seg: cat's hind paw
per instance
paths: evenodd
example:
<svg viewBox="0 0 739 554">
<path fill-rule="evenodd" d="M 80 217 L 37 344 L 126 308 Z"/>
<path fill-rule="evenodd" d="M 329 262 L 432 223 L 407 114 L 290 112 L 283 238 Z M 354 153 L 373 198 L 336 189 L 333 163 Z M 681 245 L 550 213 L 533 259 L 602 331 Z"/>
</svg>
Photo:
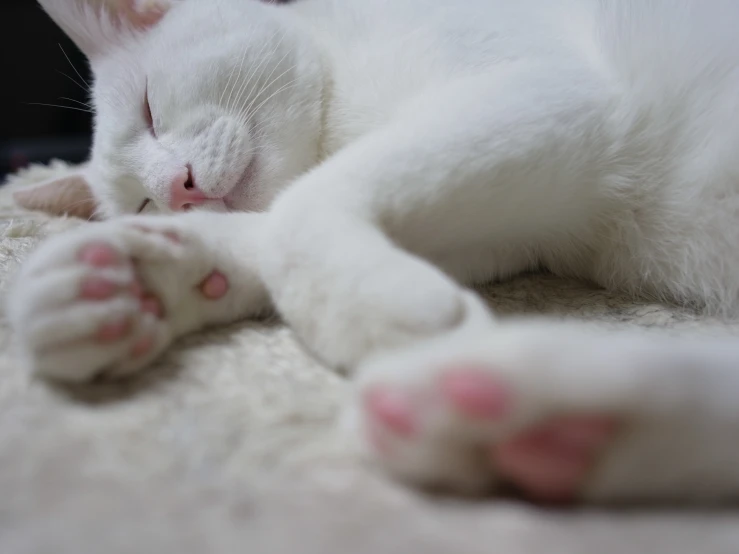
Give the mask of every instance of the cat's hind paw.
<svg viewBox="0 0 739 554">
<path fill-rule="evenodd" d="M 345 423 L 357 434 L 370 456 L 392 475 L 412 483 L 466 493 L 483 493 L 511 484 L 528 498 L 549 503 L 594 497 L 616 499 L 639 492 L 639 480 L 650 478 L 647 471 L 631 481 L 629 474 L 649 452 L 620 451 L 620 439 L 643 414 L 640 405 L 653 389 L 655 373 L 628 363 L 632 358 L 655 359 L 641 344 L 596 339 L 594 345 L 576 328 L 561 327 L 555 322 L 506 325 L 494 322 L 477 300 L 469 296 L 467 323 L 448 335 L 368 360 L 360 369 L 356 393 L 346 414 Z"/>
<path fill-rule="evenodd" d="M 475 437 L 464 427 L 465 423 L 471 427 L 503 424 L 516 397 L 507 387 L 490 376 L 486 368 L 449 366 L 441 369 L 436 386 L 436 399 L 418 397 L 405 391 L 385 386 L 378 386 L 367 390 L 362 400 L 367 436 L 376 454 L 391 467 L 400 460 L 394 458 L 404 446 L 400 443 L 430 440 L 431 449 L 445 452 L 426 452 L 432 457 L 425 461 L 417 459 L 401 470 L 409 478 L 420 482 L 475 493 L 502 482 L 514 485 L 530 498 L 541 501 L 568 501 L 576 498 L 600 450 L 609 442 L 617 428 L 617 419 L 605 416 L 585 415 L 555 417 L 515 432 L 509 438 Z M 438 441 L 425 436 L 425 426 L 434 402 L 438 402 L 454 414 L 460 433 L 454 441 L 451 435 Z M 423 465 L 443 464 L 443 469 L 427 467 L 415 474 Z"/>
</svg>

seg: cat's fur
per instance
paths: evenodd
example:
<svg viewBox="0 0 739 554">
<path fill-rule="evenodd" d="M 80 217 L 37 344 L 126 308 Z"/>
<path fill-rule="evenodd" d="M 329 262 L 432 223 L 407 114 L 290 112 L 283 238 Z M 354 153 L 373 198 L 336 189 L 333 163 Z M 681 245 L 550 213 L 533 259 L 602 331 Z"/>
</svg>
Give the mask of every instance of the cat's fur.
<svg viewBox="0 0 739 554">
<path fill-rule="evenodd" d="M 108 12 L 81 0 L 41 0 L 41 4 L 89 56 L 94 72 L 95 140 L 85 177 L 105 217 L 133 214 L 147 197 L 153 211 L 172 212 L 171 185 L 189 164 L 197 186 L 214 200 L 189 214 L 112 219 L 48 241 L 26 265 L 10 298 L 10 316 L 31 367 L 44 375 L 73 380 L 140 370 L 183 333 L 263 312 L 272 302 L 309 348 L 330 365 L 358 373 L 358 396 L 349 404 L 347 421 L 369 426 L 361 392 L 381 383 L 411 396 L 431 392 L 444 368 L 470 361 L 511 385 L 519 400 L 504 422 L 469 423 L 437 405 L 422 437 L 412 442 L 385 436 L 394 446 L 378 458 L 391 470 L 411 480 L 477 490 L 495 476 L 476 456 L 480 442 L 495 442 L 551 414 L 597 411 L 619 416 L 632 424 L 604 453 L 596 472 L 579 490 L 585 499 L 735 498 L 739 493 L 739 339 L 691 340 L 605 333 L 555 322 L 498 323 L 461 285 L 507 277 L 542 265 L 554 273 L 592 280 L 606 287 L 688 304 L 729 317 L 739 316 L 739 8 L 734 0 L 302 0 L 283 7 L 246 0 L 157 2 L 158 8 L 112 0 Z M 164 303 L 165 318 L 139 312 L 135 301 L 124 293 L 104 303 L 77 300 L 80 281 L 96 270 L 76 261 L 81 246 L 104 242 L 136 262 L 103 275 L 125 285 L 135 272 Z M 112 316 L 135 317 L 134 335 L 113 345 L 85 338 Z M 205 300 L 194 287 L 215 268 L 229 277 L 232 289 L 219 301 Z M 154 349 L 140 359 L 129 356 L 132 341 L 145 333 L 154 338 Z M 147 86 L 156 138 L 147 126 L 145 99 Z"/>
</svg>

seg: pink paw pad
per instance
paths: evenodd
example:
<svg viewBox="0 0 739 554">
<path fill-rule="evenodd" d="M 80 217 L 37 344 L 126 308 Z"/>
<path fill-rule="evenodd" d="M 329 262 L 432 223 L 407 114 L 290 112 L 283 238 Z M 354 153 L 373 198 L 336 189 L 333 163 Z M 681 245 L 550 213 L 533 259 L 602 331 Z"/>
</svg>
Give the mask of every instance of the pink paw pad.
<svg viewBox="0 0 739 554">
<path fill-rule="evenodd" d="M 212 300 L 216 300 L 221 298 L 228 292 L 229 286 L 227 278 L 221 273 L 217 271 L 214 271 L 201 283 L 199 288 L 205 297 Z"/>
<path fill-rule="evenodd" d="M 97 243 L 95 244 L 89 244 L 80 251 L 78 258 L 81 261 L 95 267 L 108 267 L 114 265 L 119 262 L 119 257 L 116 251 L 108 245 L 101 243 Z"/>
<path fill-rule="evenodd" d="M 130 319 L 123 319 L 123 320 L 107 323 L 99 328 L 96 334 L 96 339 L 101 342 L 113 342 L 122 339 L 130 332 L 132 325 Z"/>
<path fill-rule="evenodd" d="M 396 391 L 390 388 L 376 387 L 368 392 L 365 396 L 364 401 L 365 408 L 376 422 L 401 437 L 412 437 L 416 431 L 416 423 L 412 405 L 410 399 L 401 391 Z"/>
<path fill-rule="evenodd" d="M 139 299 L 143 299 L 145 295 L 145 292 L 142 284 L 138 281 L 134 281 L 129 287 L 129 291 L 131 294 Z"/>
<path fill-rule="evenodd" d="M 118 290 L 118 285 L 105 279 L 97 277 L 91 277 L 83 281 L 80 289 L 80 293 L 83 298 L 93 300 L 103 300 L 112 297 Z"/>
<path fill-rule="evenodd" d="M 176 233 L 172 231 L 165 231 L 163 234 L 173 242 L 177 243 L 181 243 L 181 239 L 179 235 Z"/>
<path fill-rule="evenodd" d="M 491 453 L 495 465 L 500 474 L 519 487 L 527 494 L 537 500 L 552 501 L 567 501 L 574 498 L 587 475 L 597 451 L 609 441 L 616 427 L 612 420 L 595 416 L 565 418 L 553 421 L 519 435 L 492 448 Z"/>
<path fill-rule="evenodd" d="M 617 421 L 610 417 L 602 416 L 574 416 L 555 420 L 540 429 L 547 432 L 561 441 L 574 446 L 578 446 L 583 448 L 596 449 L 601 447 L 611 439 L 618 427 Z"/>
<path fill-rule="evenodd" d="M 456 369 L 446 372 L 441 379 L 441 388 L 442 392 L 460 413 L 475 419 L 496 419 L 505 415 L 511 403 L 511 395 L 508 389 L 490 376 L 486 370 L 472 367 Z"/>
<path fill-rule="evenodd" d="M 133 346 L 131 350 L 131 355 L 135 358 L 141 357 L 147 355 L 152 349 L 154 345 L 154 340 L 150 337 L 141 337 Z"/>
<path fill-rule="evenodd" d="M 143 313 L 150 313 L 160 319 L 163 315 L 163 307 L 160 301 L 156 297 L 149 295 L 145 295 L 140 298 L 140 308 Z"/>
</svg>

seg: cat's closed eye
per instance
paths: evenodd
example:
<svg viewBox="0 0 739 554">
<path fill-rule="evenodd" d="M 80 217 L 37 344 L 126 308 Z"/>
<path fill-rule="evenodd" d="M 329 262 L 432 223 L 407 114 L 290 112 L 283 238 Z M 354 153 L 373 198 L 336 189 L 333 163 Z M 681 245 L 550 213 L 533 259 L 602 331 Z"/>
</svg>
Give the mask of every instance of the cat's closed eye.
<svg viewBox="0 0 739 554">
<path fill-rule="evenodd" d="M 147 84 L 144 101 L 144 114 L 147 125 L 149 130 L 155 138 L 156 136 L 156 132 L 154 126 L 154 121 L 149 99 L 148 90 L 148 84 Z"/>
<path fill-rule="evenodd" d="M 146 198 L 142 203 L 139 208 L 138 207 L 137 213 L 142 213 L 147 206 L 148 206 L 152 199 Z"/>
</svg>

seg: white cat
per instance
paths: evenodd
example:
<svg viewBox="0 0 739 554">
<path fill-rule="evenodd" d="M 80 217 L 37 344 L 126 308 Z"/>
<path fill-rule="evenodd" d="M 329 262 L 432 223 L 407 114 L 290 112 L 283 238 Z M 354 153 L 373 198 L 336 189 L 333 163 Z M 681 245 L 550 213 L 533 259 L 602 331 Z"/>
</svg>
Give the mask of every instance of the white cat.
<svg viewBox="0 0 739 554">
<path fill-rule="evenodd" d="M 538 266 L 623 291 L 689 304 L 726 316 L 739 316 L 739 2 L 726 0 L 302 0 L 281 7 L 248 0 L 110 1 L 42 0 L 41 4 L 89 57 L 94 73 L 95 136 L 90 164 L 77 176 L 18 196 L 20 201 L 88 184 L 104 221 L 46 241 L 25 265 L 9 299 L 9 315 L 31 369 L 52 379 L 85 380 L 102 373 L 115 376 L 141 370 L 181 334 L 260 313 L 274 305 L 312 351 L 329 365 L 356 373 L 357 387 L 345 419 L 380 464 L 409 481 L 475 492 L 507 480 L 535 499 L 633 500 L 719 500 L 739 497 L 739 339 L 673 339 L 651 335 L 610 333 L 554 321 L 499 322 L 464 285 L 507 277 Z M 142 211 L 176 215 L 122 216 Z"/>
</svg>

